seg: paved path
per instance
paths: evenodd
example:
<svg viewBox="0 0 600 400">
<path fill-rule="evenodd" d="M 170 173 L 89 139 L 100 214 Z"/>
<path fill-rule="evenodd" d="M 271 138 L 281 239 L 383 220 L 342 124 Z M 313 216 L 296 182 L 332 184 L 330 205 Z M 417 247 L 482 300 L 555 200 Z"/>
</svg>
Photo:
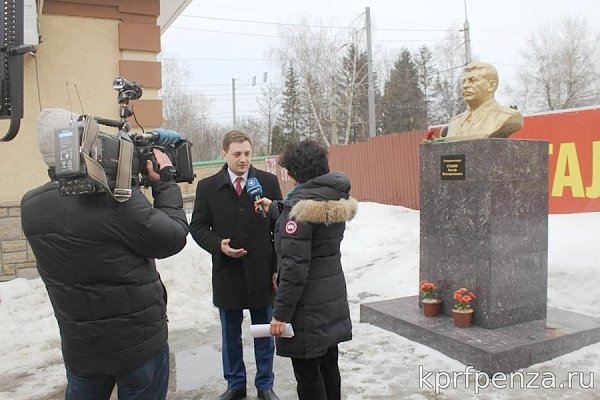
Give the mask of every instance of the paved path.
<svg viewBox="0 0 600 400">
<path fill-rule="evenodd" d="M 227 388 L 222 375 L 220 325 L 213 325 L 208 327 L 203 331 L 194 330 L 176 331 L 170 331 L 169 336 L 171 372 L 167 400 L 214 400 Z M 275 356 L 275 390 L 282 400 L 288 400 L 297 399 L 295 388 L 296 384 L 290 360 L 286 358 Z M 253 380 L 256 369 L 255 368 L 252 339 L 249 334 L 249 318 L 245 318 L 243 330 L 244 358 L 248 372 L 248 399 L 253 400 L 257 399 Z M 45 398 L 42 400 L 64 400 L 64 389 Z M 117 396 L 113 393 L 112 399 L 116 400 Z"/>
</svg>

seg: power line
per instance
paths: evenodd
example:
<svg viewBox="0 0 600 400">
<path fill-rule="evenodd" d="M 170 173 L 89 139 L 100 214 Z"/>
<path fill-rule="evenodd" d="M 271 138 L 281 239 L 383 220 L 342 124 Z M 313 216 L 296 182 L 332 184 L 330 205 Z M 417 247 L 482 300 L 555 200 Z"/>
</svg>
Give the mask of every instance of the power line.
<svg viewBox="0 0 600 400">
<path fill-rule="evenodd" d="M 286 16 L 290 14 L 286 13 L 284 14 L 272 10 L 274 9 L 260 9 L 252 8 L 234 7 L 218 6 L 212 5 L 212 1 L 211 4 L 202 4 L 202 8 L 204 9 L 208 8 L 219 9 L 231 10 L 238 11 L 251 11 L 258 12 L 262 14 L 268 13 L 270 14 L 274 14 L 278 16 Z M 303 12 L 302 15 L 322 18 L 324 17 L 337 19 L 341 18 L 338 16 L 331 16 L 318 14 L 314 14 Z"/>
<path fill-rule="evenodd" d="M 163 96 L 164 99 L 176 98 L 187 97 L 227 97 L 229 98 L 233 95 L 230 93 L 214 93 L 212 94 L 191 94 L 171 95 Z M 245 97 L 253 97 L 260 96 L 263 94 L 261 93 L 255 92 L 257 93 L 236 93 L 236 97 L 240 96 Z"/>
<path fill-rule="evenodd" d="M 299 24 L 291 23 L 286 23 L 270 21 L 264 21 L 248 19 L 238 19 L 206 16 L 181 14 L 182 17 L 213 20 L 235 22 L 249 23 L 266 25 L 285 26 L 305 27 L 314 28 L 348 29 L 350 24 L 354 23 L 357 20 L 365 13 L 363 12 L 354 20 L 348 25 L 344 26 L 322 25 Z M 414 29 L 392 28 L 371 28 L 375 31 L 385 31 L 408 32 L 445 32 L 449 29 Z"/>
<path fill-rule="evenodd" d="M 261 34 L 246 32 L 234 32 L 228 31 L 214 30 L 199 28 L 182 27 L 178 26 L 172 26 L 171 29 L 189 30 L 216 33 L 229 34 L 247 36 L 265 37 L 282 39 L 280 38 L 294 39 L 298 36 L 287 36 L 277 35 Z M 440 42 L 449 40 L 453 39 L 441 38 L 443 39 L 384 39 L 372 40 L 375 42 Z"/>
<path fill-rule="evenodd" d="M 265 37 L 282 38 L 294 38 L 294 36 L 271 35 L 249 32 L 239 32 L 223 31 L 214 29 L 194 28 L 183 26 L 176 26 L 174 25 L 170 28 L 175 29 L 204 32 L 221 33 L 232 35 L 245 35 Z M 387 28 L 381 29 L 373 28 L 373 31 L 405 32 L 446 32 L 453 31 L 453 29 L 405 29 Z M 316 28 L 330 28 L 339 29 L 356 30 L 356 28 L 343 27 L 337 26 L 326 26 L 304 25 L 297 25 L 302 26 Z M 292 25 L 290 24 L 278 24 L 281 25 Z M 250 20 L 245 22 L 251 22 Z"/>
<path fill-rule="evenodd" d="M 391 28 L 372 28 L 372 30 L 377 31 L 389 31 L 408 32 L 447 32 L 453 29 L 411 29 Z"/>
<path fill-rule="evenodd" d="M 231 83 L 216 84 L 212 83 L 202 83 L 198 84 L 177 84 L 172 86 L 177 87 L 198 87 L 211 86 L 230 87 Z M 277 85 L 283 85 L 283 82 L 281 82 L 271 81 L 270 84 Z M 244 87 L 240 85 L 240 89 L 244 89 Z"/>
<path fill-rule="evenodd" d="M 183 14 L 180 16 L 184 17 L 214 20 L 234 22 L 261 24 L 267 25 L 286 26 L 304 27 L 317 28 L 345 29 L 347 29 L 347 26 L 338 26 L 316 25 L 299 24 L 289 23 L 285 23 L 268 21 L 264 21 L 244 19 L 237 19 L 227 18 L 213 17 L 193 15 L 187 15 Z"/>
<path fill-rule="evenodd" d="M 198 28 L 194 28 L 175 26 L 171 26 L 170 29 L 177 29 L 186 30 L 201 31 L 215 33 L 233 34 L 238 35 L 250 36 L 267 37 L 277 38 L 281 38 L 284 36 L 278 35 L 274 35 L 260 34 L 245 32 L 236 32 L 224 31 L 204 29 Z M 293 38 L 291 37 L 286 37 L 289 38 Z"/>
<path fill-rule="evenodd" d="M 159 61 L 268 61 L 267 59 L 263 58 L 163 58 Z"/>
<path fill-rule="evenodd" d="M 177 84 L 172 86 L 177 87 L 189 87 L 202 86 L 200 87 L 207 86 L 231 86 L 231 84 L 230 83 L 226 84 L 217 84 L 207 83 L 205 84 Z"/>
<path fill-rule="evenodd" d="M 433 42 L 440 43 L 438 42 L 449 41 L 453 39 L 444 38 L 440 39 L 384 39 L 372 40 L 375 42 Z"/>
</svg>

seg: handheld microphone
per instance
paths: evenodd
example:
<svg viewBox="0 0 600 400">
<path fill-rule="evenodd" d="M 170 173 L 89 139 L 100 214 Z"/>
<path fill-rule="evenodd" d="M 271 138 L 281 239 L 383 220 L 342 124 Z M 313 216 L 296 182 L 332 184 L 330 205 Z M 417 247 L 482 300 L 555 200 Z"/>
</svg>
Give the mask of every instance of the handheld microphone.
<svg viewBox="0 0 600 400">
<path fill-rule="evenodd" d="M 247 180 L 245 187 L 248 194 L 256 200 L 260 200 L 263 194 L 263 189 L 257 178 L 252 177 Z M 266 218 L 266 214 L 263 207 L 260 203 L 259 208 L 263 217 Z"/>
</svg>

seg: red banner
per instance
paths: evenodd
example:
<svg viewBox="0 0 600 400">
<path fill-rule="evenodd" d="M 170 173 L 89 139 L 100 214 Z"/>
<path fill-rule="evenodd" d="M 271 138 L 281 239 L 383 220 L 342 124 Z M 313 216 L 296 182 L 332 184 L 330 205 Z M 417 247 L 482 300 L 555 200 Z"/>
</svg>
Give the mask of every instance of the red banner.
<svg viewBox="0 0 600 400">
<path fill-rule="evenodd" d="M 524 121 L 524 128 L 511 136 L 510 138 L 547 140 L 550 144 L 549 175 L 549 213 L 572 213 L 600 211 L 600 108 L 596 107 L 525 116 Z"/>
</svg>

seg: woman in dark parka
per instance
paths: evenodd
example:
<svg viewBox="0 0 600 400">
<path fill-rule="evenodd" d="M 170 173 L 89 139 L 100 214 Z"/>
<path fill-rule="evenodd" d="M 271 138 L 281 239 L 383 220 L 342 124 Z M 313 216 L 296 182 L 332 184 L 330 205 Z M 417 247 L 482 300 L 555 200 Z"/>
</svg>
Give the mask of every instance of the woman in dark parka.
<svg viewBox="0 0 600 400">
<path fill-rule="evenodd" d="M 355 216 L 357 209 L 357 201 L 349 197 L 350 183 L 347 177 L 339 172 L 329 172 L 327 150 L 315 141 L 309 140 L 287 146 L 279 162 L 297 183 L 282 202 L 263 199 L 258 201 L 274 216 L 278 217 L 275 230 L 275 247 L 278 264 L 279 281 L 275 299 L 271 332 L 276 338 L 277 355 L 291 358 L 298 385 L 297 389 L 300 400 L 339 400 L 341 383 L 338 365 L 338 343 L 352 339 L 352 331 L 345 280 L 341 262 L 340 245 L 343 238 L 345 223 Z M 280 338 L 287 322 L 292 324 L 295 334 L 292 338 Z"/>
</svg>

